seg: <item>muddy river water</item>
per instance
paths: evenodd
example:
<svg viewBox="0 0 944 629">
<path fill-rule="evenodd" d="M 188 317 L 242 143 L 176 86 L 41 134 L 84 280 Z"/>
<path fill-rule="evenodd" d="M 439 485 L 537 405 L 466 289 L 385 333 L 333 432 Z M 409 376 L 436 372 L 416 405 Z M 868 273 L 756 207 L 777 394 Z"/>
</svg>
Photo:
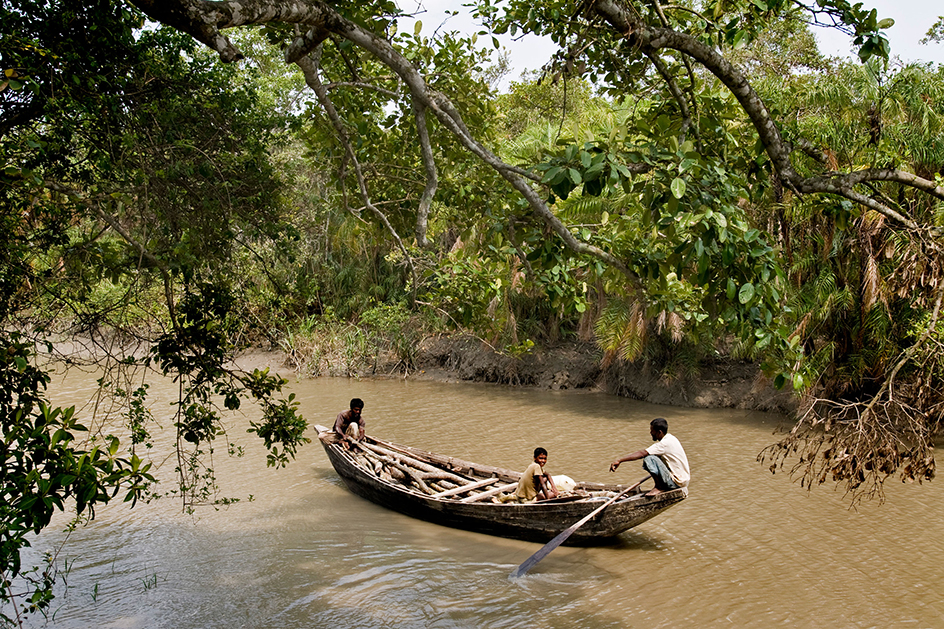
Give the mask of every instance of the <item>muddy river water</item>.
<svg viewBox="0 0 944 629">
<path fill-rule="evenodd" d="M 663 415 L 688 452 L 693 477 L 689 499 L 601 548 L 558 548 L 523 579 L 511 580 L 508 573 L 541 546 L 440 527 L 385 510 L 346 491 L 315 438 L 287 469 L 266 468 L 264 450 L 240 419 L 231 426 L 228 439 L 246 447 L 244 457 L 228 458 L 222 443 L 213 457 L 221 495 L 243 499 L 233 506 L 186 515 L 172 497 L 129 509 L 120 503 L 100 509 L 94 522 L 73 532 L 59 558 L 68 586 L 60 589 L 47 625 L 59 628 L 409 628 L 826 627 L 944 628 L 944 480 L 912 486 L 890 481 L 885 504 L 866 504 L 853 511 L 840 492 L 825 486 L 808 492 L 782 474 L 773 475 L 754 458 L 772 440 L 779 416 L 745 411 L 656 406 L 596 393 L 539 391 L 470 384 L 319 379 L 291 383 L 310 422 L 328 424 L 353 396 L 364 398 L 368 432 L 389 440 L 492 465 L 524 469 L 536 445 L 549 449 L 548 470 L 583 480 L 631 482 L 643 476 L 638 463 L 625 463 L 615 475 L 607 471 L 611 459 L 647 445 L 649 419 Z M 89 384 L 72 378 L 54 383 L 56 403 L 83 405 Z M 61 522 L 34 541 L 34 554 L 56 547 L 62 539 Z M 152 385 L 153 413 L 161 417 L 160 385 Z"/>
</svg>

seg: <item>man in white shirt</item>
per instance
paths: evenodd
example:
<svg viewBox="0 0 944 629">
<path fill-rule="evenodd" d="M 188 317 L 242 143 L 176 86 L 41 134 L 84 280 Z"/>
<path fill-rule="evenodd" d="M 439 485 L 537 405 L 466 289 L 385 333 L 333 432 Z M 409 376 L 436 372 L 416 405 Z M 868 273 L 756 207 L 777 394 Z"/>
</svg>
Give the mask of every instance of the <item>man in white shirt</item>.
<svg viewBox="0 0 944 629">
<path fill-rule="evenodd" d="M 656 487 L 646 495 L 655 495 L 662 492 L 687 486 L 690 480 L 690 470 L 686 454 L 679 440 L 668 432 L 668 422 L 663 418 L 656 418 L 650 422 L 650 433 L 655 443 L 643 450 L 637 451 L 613 461 L 610 466 L 610 472 L 616 471 L 622 462 L 643 459 L 643 468 L 653 476 Z"/>
</svg>

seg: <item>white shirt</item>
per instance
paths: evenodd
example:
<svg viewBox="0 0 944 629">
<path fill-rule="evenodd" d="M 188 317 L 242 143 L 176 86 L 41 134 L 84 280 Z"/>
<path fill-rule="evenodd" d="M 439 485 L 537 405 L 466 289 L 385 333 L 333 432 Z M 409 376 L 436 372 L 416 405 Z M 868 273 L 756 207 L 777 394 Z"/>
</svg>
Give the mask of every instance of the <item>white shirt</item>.
<svg viewBox="0 0 944 629">
<path fill-rule="evenodd" d="M 686 454 L 680 442 L 674 435 L 667 433 L 661 440 L 646 448 L 647 453 L 651 455 L 659 456 L 667 466 L 672 475 L 675 482 L 681 487 L 687 486 L 690 480 L 690 470 Z"/>
</svg>

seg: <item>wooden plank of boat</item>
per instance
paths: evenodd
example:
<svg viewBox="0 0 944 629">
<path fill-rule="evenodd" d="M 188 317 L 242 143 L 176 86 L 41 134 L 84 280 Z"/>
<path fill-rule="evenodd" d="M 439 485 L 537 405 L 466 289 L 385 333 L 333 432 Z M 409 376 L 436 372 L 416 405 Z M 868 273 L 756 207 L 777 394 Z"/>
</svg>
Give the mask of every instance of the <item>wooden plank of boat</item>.
<svg viewBox="0 0 944 629">
<path fill-rule="evenodd" d="M 513 501 L 505 504 L 483 497 L 491 492 L 510 491 L 517 485 L 520 472 L 473 463 L 367 437 L 369 443 L 394 451 L 398 451 L 421 463 L 466 477 L 466 484 L 496 478 L 504 484 L 485 491 L 474 489 L 465 497 L 460 494 L 437 498 L 432 497 L 437 491 L 424 491 L 405 475 L 399 480 L 373 468 L 369 469 L 347 450 L 333 440 L 330 429 L 318 426 L 319 436 L 329 460 L 347 487 L 355 494 L 380 505 L 410 516 L 446 526 L 506 537 L 546 542 L 577 521 L 585 517 L 625 487 L 595 483 L 578 483 L 578 488 L 587 492 L 590 496 L 567 502 L 547 501 L 523 504 Z M 566 543 L 577 544 L 595 543 L 612 537 L 649 519 L 687 497 L 687 489 L 679 489 L 649 497 L 639 492 L 618 500 L 575 532 Z M 417 476 L 421 475 L 418 468 L 413 471 Z"/>
</svg>

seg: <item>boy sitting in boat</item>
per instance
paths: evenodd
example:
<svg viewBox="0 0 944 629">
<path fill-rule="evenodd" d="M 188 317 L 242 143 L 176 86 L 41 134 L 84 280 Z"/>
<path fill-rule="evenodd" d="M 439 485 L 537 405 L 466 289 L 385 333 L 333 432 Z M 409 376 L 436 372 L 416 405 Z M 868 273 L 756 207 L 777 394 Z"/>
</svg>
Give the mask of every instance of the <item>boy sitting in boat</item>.
<svg viewBox="0 0 944 629">
<path fill-rule="evenodd" d="M 364 439 L 366 434 L 366 423 L 361 414 L 365 403 L 360 398 L 355 398 L 350 401 L 350 406 L 349 410 L 339 413 L 334 424 L 334 432 L 338 439 L 347 450 L 350 446 L 350 441 L 355 440 L 360 441 Z"/>
<path fill-rule="evenodd" d="M 535 502 L 555 498 L 560 494 L 554 480 L 544 469 L 548 456 L 547 451 L 541 447 L 534 449 L 534 460 L 521 476 L 515 493 L 503 498 L 502 502 L 513 500 L 520 502 Z"/>
</svg>

